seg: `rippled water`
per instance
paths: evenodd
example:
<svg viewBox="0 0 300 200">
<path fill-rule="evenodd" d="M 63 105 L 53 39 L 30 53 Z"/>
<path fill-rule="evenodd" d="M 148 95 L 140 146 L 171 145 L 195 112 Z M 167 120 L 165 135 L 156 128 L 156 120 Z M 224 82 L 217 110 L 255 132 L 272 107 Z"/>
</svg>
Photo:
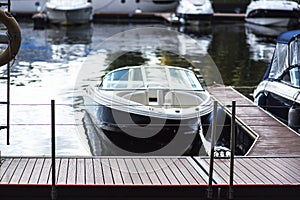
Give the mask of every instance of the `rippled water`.
<svg viewBox="0 0 300 200">
<path fill-rule="evenodd" d="M 19 54 L 11 69 L 12 84 L 11 89 L 11 144 L 6 146 L 6 130 L 0 130 L 0 149 L 3 155 L 28 155 L 33 156 L 50 154 L 50 99 L 56 99 L 56 113 L 57 155 L 82 155 L 101 154 L 101 150 L 90 148 L 92 141 L 87 138 L 87 129 L 83 123 L 84 110 L 81 93 L 87 85 L 99 79 L 107 71 L 125 65 L 151 64 L 155 63 L 191 67 L 190 62 L 194 63 L 203 64 L 203 59 L 206 55 L 210 55 L 221 73 L 224 84 L 234 86 L 250 99 L 254 87 L 258 84 L 262 77 L 273 52 L 277 35 L 286 29 L 276 29 L 257 27 L 242 23 L 222 23 L 199 27 L 180 27 L 161 24 L 92 24 L 88 26 L 74 27 L 52 27 L 42 30 L 33 30 L 33 24 L 24 22 L 21 25 L 23 41 Z M 163 34 L 150 31 L 149 27 L 162 28 L 168 31 L 182 32 L 184 36 L 172 37 L 167 34 Z M 0 89 L 0 101 L 5 100 L 5 83 L 1 80 Z M 0 108 L 0 124 L 5 124 L 5 108 L 2 104 Z M 129 34 L 134 28 L 149 28 L 140 34 Z M 5 65 L 0 70 L 2 76 L 6 74 Z M 194 39 L 187 42 L 184 33 Z M 109 39 L 116 34 L 119 34 L 117 38 Z M 147 38 L 147 30 L 151 36 Z M 90 68 L 93 64 L 99 66 Z"/>
</svg>

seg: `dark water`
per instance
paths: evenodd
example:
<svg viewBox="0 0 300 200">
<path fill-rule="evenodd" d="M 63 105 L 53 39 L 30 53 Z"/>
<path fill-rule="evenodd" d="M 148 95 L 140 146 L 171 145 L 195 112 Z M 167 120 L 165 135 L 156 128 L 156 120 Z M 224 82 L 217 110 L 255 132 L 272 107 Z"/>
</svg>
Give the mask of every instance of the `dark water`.
<svg viewBox="0 0 300 200">
<path fill-rule="evenodd" d="M 109 70 L 128 65 L 153 64 L 178 65 L 194 69 L 198 74 L 199 70 L 194 65 L 204 66 L 204 72 L 210 74 L 207 81 L 204 75 L 204 82 L 213 82 L 217 78 L 221 83 L 235 87 L 246 96 L 250 98 L 254 87 L 259 83 L 270 60 L 274 49 L 277 35 L 287 29 L 281 28 L 277 29 L 258 27 L 240 22 L 229 22 L 215 23 L 211 25 L 182 27 L 162 24 L 92 24 L 87 26 L 73 27 L 50 27 L 43 30 L 34 30 L 32 23 L 20 22 L 23 40 L 17 59 L 11 69 L 12 82 L 11 141 L 11 146 L 6 146 L 5 130 L 0 130 L 0 149 L 4 155 L 48 155 L 50 151 L 50 109 L 49 104 L 51 99 L 55 99 L 57 104 L 57 147 L 59 155 L 90 155 L 91 142 L 86 135 L 87 129 L 84 125 L 84 108 L 81 93 L 88 85 L 97 81 Z M 1 100 L 5 99 L 5 83 L 0 81 Z M 208 67 L 215 64 L 218 73 L 210 72 Z M 1 75 L 6 75 L 6 70 L 4 66 L 0 69 Z M 0 125 L 5 122 L 5 115 L 1 115 Z M 0 113 L 6 113 L 3 105 Z M 101 149 L 96 151 L 101 155 Z M 217 77 L 220 72 L 221 78 Z"/>
</svg>

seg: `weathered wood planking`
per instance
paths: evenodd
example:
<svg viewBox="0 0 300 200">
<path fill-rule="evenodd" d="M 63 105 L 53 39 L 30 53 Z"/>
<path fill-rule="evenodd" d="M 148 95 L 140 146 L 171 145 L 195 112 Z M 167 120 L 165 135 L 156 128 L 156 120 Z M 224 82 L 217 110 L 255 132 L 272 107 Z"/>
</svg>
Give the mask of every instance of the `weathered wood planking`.
<svg viewBox="0 0 300 200">
<path fill-rule="evenodd" d="M 262 109 L 253 104 L 253 102 L 248 99 L 238 92 L 231 87 L 209 87 L 208 90 L 224 107 L 231 106 L 232 101 L 236 101 L 236 113 L 237 117 L 253 131 L 259 137 L 253 146 L 253 147 L 248 153 L 247 155 L 252 156 L 262 156 L 285 155 L 300 155 L 300 136 L 290 129 L 268 114 Z M 230 112 L 230 109 L 227 110 Z"/>
<path fill-rule="evenodd" d="M 235 157 L 234 176 L 234 184 L 239 185 L 299 185 L 300 187 L 300 157 L 281 158 L 271 157 Z M 214 166 L 214 174 L 219 177 L 215 179 L 218 184 L 229 184 L 229 173 L 230 159 L 215 159 Z M 195 160 L 201 165 L 206 168 L 204 168 L 208 173 L 209 159 L 196 157 Z M 291 162 L 295 163 L 294 165 L 288 164 Z"/>
<path fill-rule="evenodd" d="M 201 184 L 206 184 L 206 180 L 202 177 L 205 172 L 201 171 L 201 168 L 194 168 L 196 163 L 193 159 L 185 157 L 176 158 L 152 157 L 149 158 L 145 157 L 138 158 L 134 157 L 127 157 L 123 158 L 119 157 L 112 158 L 106 157 L 102 158 L 100 157 L 90 158 L 56 158 L 56 184 L 61 185 L 178 185 Z M 51 170 L 51 158 L 5 158 L 3 163 L 0 168 L 0 184 L 30 184 L 43 185 L 52 183 Z"/>
</svg>

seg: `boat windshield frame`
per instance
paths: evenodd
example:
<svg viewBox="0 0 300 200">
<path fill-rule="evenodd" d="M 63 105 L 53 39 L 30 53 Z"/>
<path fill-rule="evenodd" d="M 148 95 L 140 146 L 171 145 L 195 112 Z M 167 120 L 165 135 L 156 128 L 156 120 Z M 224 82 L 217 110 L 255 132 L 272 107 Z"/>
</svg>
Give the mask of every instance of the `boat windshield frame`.
<svg viewBox="0 0 300 200">
<path fill-rule="evenodd" d="M 300 88 L 299 78 L 300 64 L 300 37 L 296 36 L 287 43 L 281 43 L 279 42 L 277 43 L 271 63 L 270 70 L 268 76 L 268 80 L 282 81 L 283 82 L 293 87 Z"/>
<path fill-rule="evenodd" d="M 203 87 L 193 71 L 183 68 L 179 67 L 167 66 L 133 66 L 131 67 L 125 67 L 114 70 L 110 72 L 102 79 L 101 83 L 98 88 L 107 91 L 112 90 L 116 91 L 121 90 L 147 90 L 152 89 L 156 90 L 160 89 L 164 89 L 180 91 L 204 91 Z"/>
</svg>

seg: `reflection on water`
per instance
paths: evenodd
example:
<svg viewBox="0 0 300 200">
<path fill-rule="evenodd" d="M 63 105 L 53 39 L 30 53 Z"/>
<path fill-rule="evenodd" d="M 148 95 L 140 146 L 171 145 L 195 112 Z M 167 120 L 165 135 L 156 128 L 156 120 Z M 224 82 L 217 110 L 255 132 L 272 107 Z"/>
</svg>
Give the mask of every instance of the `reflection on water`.
<svg viewBox="0 0 300 200">
<path fill-rule="evenodd" d="M 122 31 L 146 27 L 140 24 L 93 24 L 86 26 L 69 28 L 65 27 L 52 27 L 42 30 L 34 30 L 31 23 L 21 23 L 23 41 L 18 57 L 11 70 L 12 79 L 11 98 L 12 107 L 11 114 L 11 146 L 6 146 L 5 130 L 0 130 L 0 149 L 3 155 L 50 155 L 50 108 L 49 104 L 51 99 L 55 99 L 57 104 L 57 150 L 59 155 L 77 155 L 102 154 L 101 144 L 96 148 L 91 149 L 91 143 L 97 143 L 94 139 L 88 140 L 87 133 L 91 139 L 97 137 L 90 134 L 93 130 L 85 126 L 84 111 L 82 104 L 82 99 L 79 93 L 92 81 L 98 81 L 107 71 L 127 64 L 132 65 L 156 63 L 170 65 L 182 65 L 190 68 L 190 63 L 197 63 L 205 66 L 204 62 L 199 62 L 208 52 L 216 64 L 226 85 L 232 85 L 248 96 L 253 90 L 246 87 L 257 85 L 262 77 L 269 61 L 275 44 L 276 35 L 283 30 L 263 30 L 240 23 L 230 24 L 231 23 L 214 24 L 210 26 L 196 27 L 172 27 L 159 24 L 147 25 L 147 27 L 159 27 L 181 32 L 195 39 L 199 45 L 193 45 L 193 40 L 188 40 L 183 36 L 174 38 L 167 35 L 157 35 L 157 40 L 147 36 L 147 31 L 142 34 L 120 37 L 112 43 L 103 43 L 107 46 L 101 47 L 103 41 L 115 34 L 126 34 Z M 86 74 L 78 86 L 78 74 L 83 67 L 89 69 L 89 65 L 96 62 L 101 64 L 98 69 L 88 70 L 91 74 Z M 5 100 L 5 82 L 1 80 L 0 85 L 0 101 Z M 5 108 L 0 105 L 0 124 L 5 123 Z M 0 67 L 1 76 L 6 74 L 6 67 Z M 86 62 L 86 58 L 89 54 L 93 58 Z M 201 73 L 206 73 L 210 69 L 206 67 Z"/>
</svg>

